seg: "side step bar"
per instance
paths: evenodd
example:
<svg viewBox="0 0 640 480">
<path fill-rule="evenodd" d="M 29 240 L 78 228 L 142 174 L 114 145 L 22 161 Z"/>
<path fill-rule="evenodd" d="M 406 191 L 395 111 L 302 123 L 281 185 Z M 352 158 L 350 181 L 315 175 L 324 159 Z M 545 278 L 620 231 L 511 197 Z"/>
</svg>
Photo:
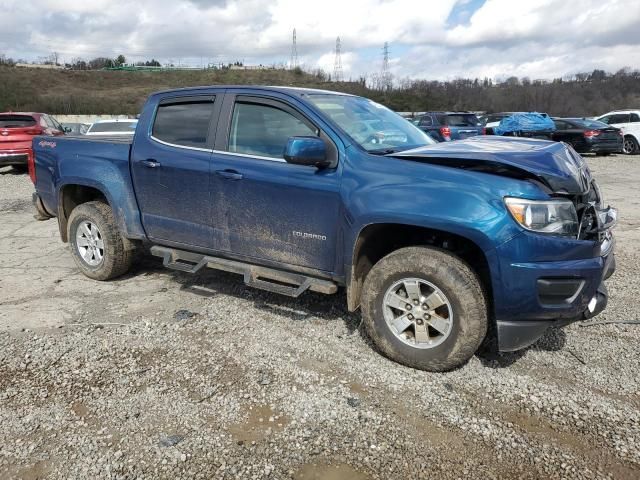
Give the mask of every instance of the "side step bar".
<svg viewBox="0 0 640 480">
<path fill-rule="evenodd" d="M 164 267 L 189 273 L 195 273 L 204 267 L 216 269 L 243 275 L 245 284 L 249 286 L 292 297 L 297 297 L 307 290 L 328 294 L 335 294 L 338 286 L 332 281 L 311 277 L 304 275 L 217 257 L 210 256 L 159 246 L 152 246 L 151 253 L 155 256 L 162 257 Z"/>
</svg>

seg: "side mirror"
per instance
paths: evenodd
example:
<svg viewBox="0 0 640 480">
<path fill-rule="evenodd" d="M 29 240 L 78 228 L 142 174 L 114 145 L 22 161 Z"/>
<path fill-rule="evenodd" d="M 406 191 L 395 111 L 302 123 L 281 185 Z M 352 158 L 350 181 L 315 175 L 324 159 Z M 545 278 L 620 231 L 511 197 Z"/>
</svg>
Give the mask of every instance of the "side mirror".
<svg viewBox="0 0 640 480">
<path fill-rule="evenodd" d="M 70 133 L 72 132 L 72 128 L 70 127 L 63 127 L 63 129 L 62 129 L 64 133 Z"/>
<path fill-rule="evenodd" d="M 284 158 L 288 163 L 309 166 L 313 166 L 320 169 L 328 167 L 331 163 L 327 156 L 327 150 L 325 142 L 321 138 L 310 136 L 295 136 L 289 138 L 286 145 L 284 153 Z"/>
</svg>

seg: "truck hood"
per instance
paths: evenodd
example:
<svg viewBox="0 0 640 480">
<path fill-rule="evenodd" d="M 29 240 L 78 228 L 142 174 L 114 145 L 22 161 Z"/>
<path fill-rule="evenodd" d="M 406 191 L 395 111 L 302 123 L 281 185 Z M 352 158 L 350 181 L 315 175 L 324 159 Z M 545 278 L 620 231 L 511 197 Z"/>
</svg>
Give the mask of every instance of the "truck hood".
<svg viewBox="0 0 640 480">
<path fill-rule="evenodd" d="M 516 178 L 537 180 L 547 186 L 553 193 L 566 194 L 584 194 L 589 190 L 592 179 L 591 173 L 584 159 L 567 144 L 560 142 L 523 138 L 492 136 L 480 136 L 453 142 L 445 142 L 387 155 L 396 158 L 476 171 Z"/>
</svg>

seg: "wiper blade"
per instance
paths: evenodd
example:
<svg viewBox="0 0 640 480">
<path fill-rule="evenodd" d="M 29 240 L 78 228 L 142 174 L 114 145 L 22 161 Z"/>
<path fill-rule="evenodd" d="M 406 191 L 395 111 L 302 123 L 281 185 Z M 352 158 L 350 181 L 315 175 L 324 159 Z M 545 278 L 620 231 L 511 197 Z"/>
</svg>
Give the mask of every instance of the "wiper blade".
<svg viewBox="0 0 640 480">
<path fill-rule="evenodd" d="M 387 149 L 381 149 L 369 150 L 368 153 L 376 155 L 385 155 L 399 152 L 402 149 L 385 148 Z"/>
<path fill-rule="evenodd" d="M 379 149 L 369 150 L 368 153 L 376 155 L 387 155 L 401 152 L 429 145 L 429 144 L 422 145 L 414 145 L 406 146 L 391 148 L 383 148 Z"/>
</svg>

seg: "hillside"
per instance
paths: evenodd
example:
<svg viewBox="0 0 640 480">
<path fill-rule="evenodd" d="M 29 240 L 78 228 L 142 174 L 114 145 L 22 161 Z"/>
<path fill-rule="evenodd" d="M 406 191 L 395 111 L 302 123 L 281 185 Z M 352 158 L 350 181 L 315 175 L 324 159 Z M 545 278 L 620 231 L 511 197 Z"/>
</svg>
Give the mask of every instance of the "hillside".
<svg viewBox="0 0 640 480">
<path fill-rule="evenodd" d="M 299 71 L 271 70 L 240 71 L 236 70 L 188 71 L 91 71 L 49 70 L 25 68 L 0 68 L 0 111 L 6 110 L 41 111 L 63 114 L 91 114 L 95 113 L 116 114 L 137 114 L 149 93 L 163 89 L 222 84 L 248 84 L 305 86 L 319 88 L 336 87 L 335 83 L 324 82 L 316 76 Z"/>
<path fill-rule="evenodd" d="M 601 114 L 614 109 L 640 107 L 640 72 L 624 70 L 610 76 L 600 69 L 588 74 L 578 74 L 568 79 L 558 79 L 548 82 L 513 77 L 497 85 L 486 79 L 458 79 L 446 82 L 418 80 L 400 82 L 399 86 L 389 91 L 376 90 L 365 87 L 364 81 L 335 83 L 327 81 L 327 75 L 322 72 L 311 74 L 296 70 L 230 70 L 186 71 L 109 71 L 49 70 L 28 68 L 0 67 L 0 111 L 9 110 L 43 111 L 58 114 L 138 114 L 147 95 L 158 90 L 181 87 L 223 84 L 283 85 L 337 90 L 369 97 L 398 111 L 457 110 L 488 111 L 540 111 L 561 116 L 588 116 Z"/>
</svg>

